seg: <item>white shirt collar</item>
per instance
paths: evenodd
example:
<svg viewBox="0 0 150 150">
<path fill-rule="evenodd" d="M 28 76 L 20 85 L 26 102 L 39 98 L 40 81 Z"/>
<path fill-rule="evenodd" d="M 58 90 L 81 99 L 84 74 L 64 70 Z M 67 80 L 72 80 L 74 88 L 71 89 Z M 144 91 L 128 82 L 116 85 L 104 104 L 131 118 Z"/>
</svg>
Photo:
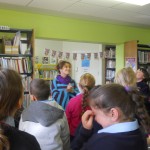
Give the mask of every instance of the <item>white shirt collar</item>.
<svg viewBox="0 0 150 150">
<path fill-rule="evenodd" d="M 137 120 L 130 122 L 126 122 L 118 123 L 102 129 L 97 132 L 100 133 L 105 133 L 103 132 L 108 133 L 115 133 L 126 132 L 133 131 L 139 128 L 138 121 Z"/>
</svg>

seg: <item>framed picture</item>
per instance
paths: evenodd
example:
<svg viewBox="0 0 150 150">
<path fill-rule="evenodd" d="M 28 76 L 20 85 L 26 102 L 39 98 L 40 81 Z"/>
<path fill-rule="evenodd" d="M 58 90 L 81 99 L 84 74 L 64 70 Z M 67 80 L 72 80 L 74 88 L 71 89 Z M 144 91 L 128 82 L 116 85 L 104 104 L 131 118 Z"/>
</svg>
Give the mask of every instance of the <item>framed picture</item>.
<svg viewBox="0 0 150 150">
<path fill-rule="evenodd" d="M 49 57 L 42 57 L 42 63 L 44 64 L 48 64 L 49 62 Z"/>
</svg>

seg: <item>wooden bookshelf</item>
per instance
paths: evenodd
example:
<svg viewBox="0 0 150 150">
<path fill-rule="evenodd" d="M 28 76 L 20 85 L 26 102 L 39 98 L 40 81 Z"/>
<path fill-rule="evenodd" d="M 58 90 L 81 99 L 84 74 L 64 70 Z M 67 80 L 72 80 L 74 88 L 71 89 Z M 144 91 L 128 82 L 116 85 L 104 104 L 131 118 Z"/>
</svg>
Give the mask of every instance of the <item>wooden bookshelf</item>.
<svg viewBox="0 0 150 150">
<path fill-rule="evenodd" d="M 142 44 L 138 44 L 138 41 L 128 41 L 130 42 L 125 42 L 124 49 L 124 54 L 125 58 L 135 58 L 136 62 L 136 69 L 141 68 L 139 67 L 143 67 L 147 69 L 148 69 L 149 75 L 150 73 L 150 67 L 149 69 L 150 65 L 150 46 L 148 45 Z"/>
<path fill-rule="evenodd" d="M 30 102 L 29 87 L 30 83 L 34 76 L 34 66 L 33 62 L 34 52 L 34 30 L 32 29 L 24 29 L 10 28 L 8 29 L 0 30 L 0 66 L 3 68 L 9 68 L 17 71 L 22 77 L 22 81 L 24 88 L 24 101 L 23 106 L 26 107 L 28 106 Z"/>
<path fill-rule="evenodd" d="M 124 47 L 124 51 L 125 61 L 127 57 L 128 58 L 135 58 L 135 69 L 137 70 L 139 68 L 145 68 L 148 72 L 150 76 L 150 46 L 145 44 L 139 44 L 137 40 L 133 40 L 135 41 L 131 41 L 125 42 Z M 150 81 L 148 83 L 150 86 Z"/>
</svg>

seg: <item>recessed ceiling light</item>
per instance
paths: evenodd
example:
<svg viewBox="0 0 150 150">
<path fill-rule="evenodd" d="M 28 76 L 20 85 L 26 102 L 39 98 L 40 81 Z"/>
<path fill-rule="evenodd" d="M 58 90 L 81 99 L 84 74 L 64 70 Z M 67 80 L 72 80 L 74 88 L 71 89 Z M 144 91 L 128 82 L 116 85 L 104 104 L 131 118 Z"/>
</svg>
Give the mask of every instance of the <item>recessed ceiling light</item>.
<svg viewBox="0 0 150 150">
<path fill-rule="evenodd" d="M 116 0 L 119 1 L 131 4 L 138 5 L 142 6 L 150 3 L 150 0 Z"/>
</svg>

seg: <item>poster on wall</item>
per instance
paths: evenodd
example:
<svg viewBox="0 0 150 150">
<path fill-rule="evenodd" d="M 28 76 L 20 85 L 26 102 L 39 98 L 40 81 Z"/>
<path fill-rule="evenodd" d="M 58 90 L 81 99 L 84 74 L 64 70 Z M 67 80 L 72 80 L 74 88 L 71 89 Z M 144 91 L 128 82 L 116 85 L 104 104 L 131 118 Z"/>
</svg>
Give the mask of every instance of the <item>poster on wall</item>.
<svg viewBox="0 0 150 150">
<path fill-rule="evenodd" d="M 84 55 L 84 59 L 80 62 L 82 63 L 81 66 L 83 70 L 83 73 L 88 73 L 89 71 L 90 64 L 90 60 L 89 60 L 87 55 Z"/>
<path fill-rule="evenodd" d="M 125 67 L 131 67 L 135 72 L 136 70 L 136 58 L 134 57 L 126 57 L 125 60 Z"/>
<path fill-rule="evenodd" d="M 87 56 L 88 55 L 84 55 L 84 59 L 80 62 L 82 62 L 82 67 L 90 67 L 90 61 Z"/>
</svg>

